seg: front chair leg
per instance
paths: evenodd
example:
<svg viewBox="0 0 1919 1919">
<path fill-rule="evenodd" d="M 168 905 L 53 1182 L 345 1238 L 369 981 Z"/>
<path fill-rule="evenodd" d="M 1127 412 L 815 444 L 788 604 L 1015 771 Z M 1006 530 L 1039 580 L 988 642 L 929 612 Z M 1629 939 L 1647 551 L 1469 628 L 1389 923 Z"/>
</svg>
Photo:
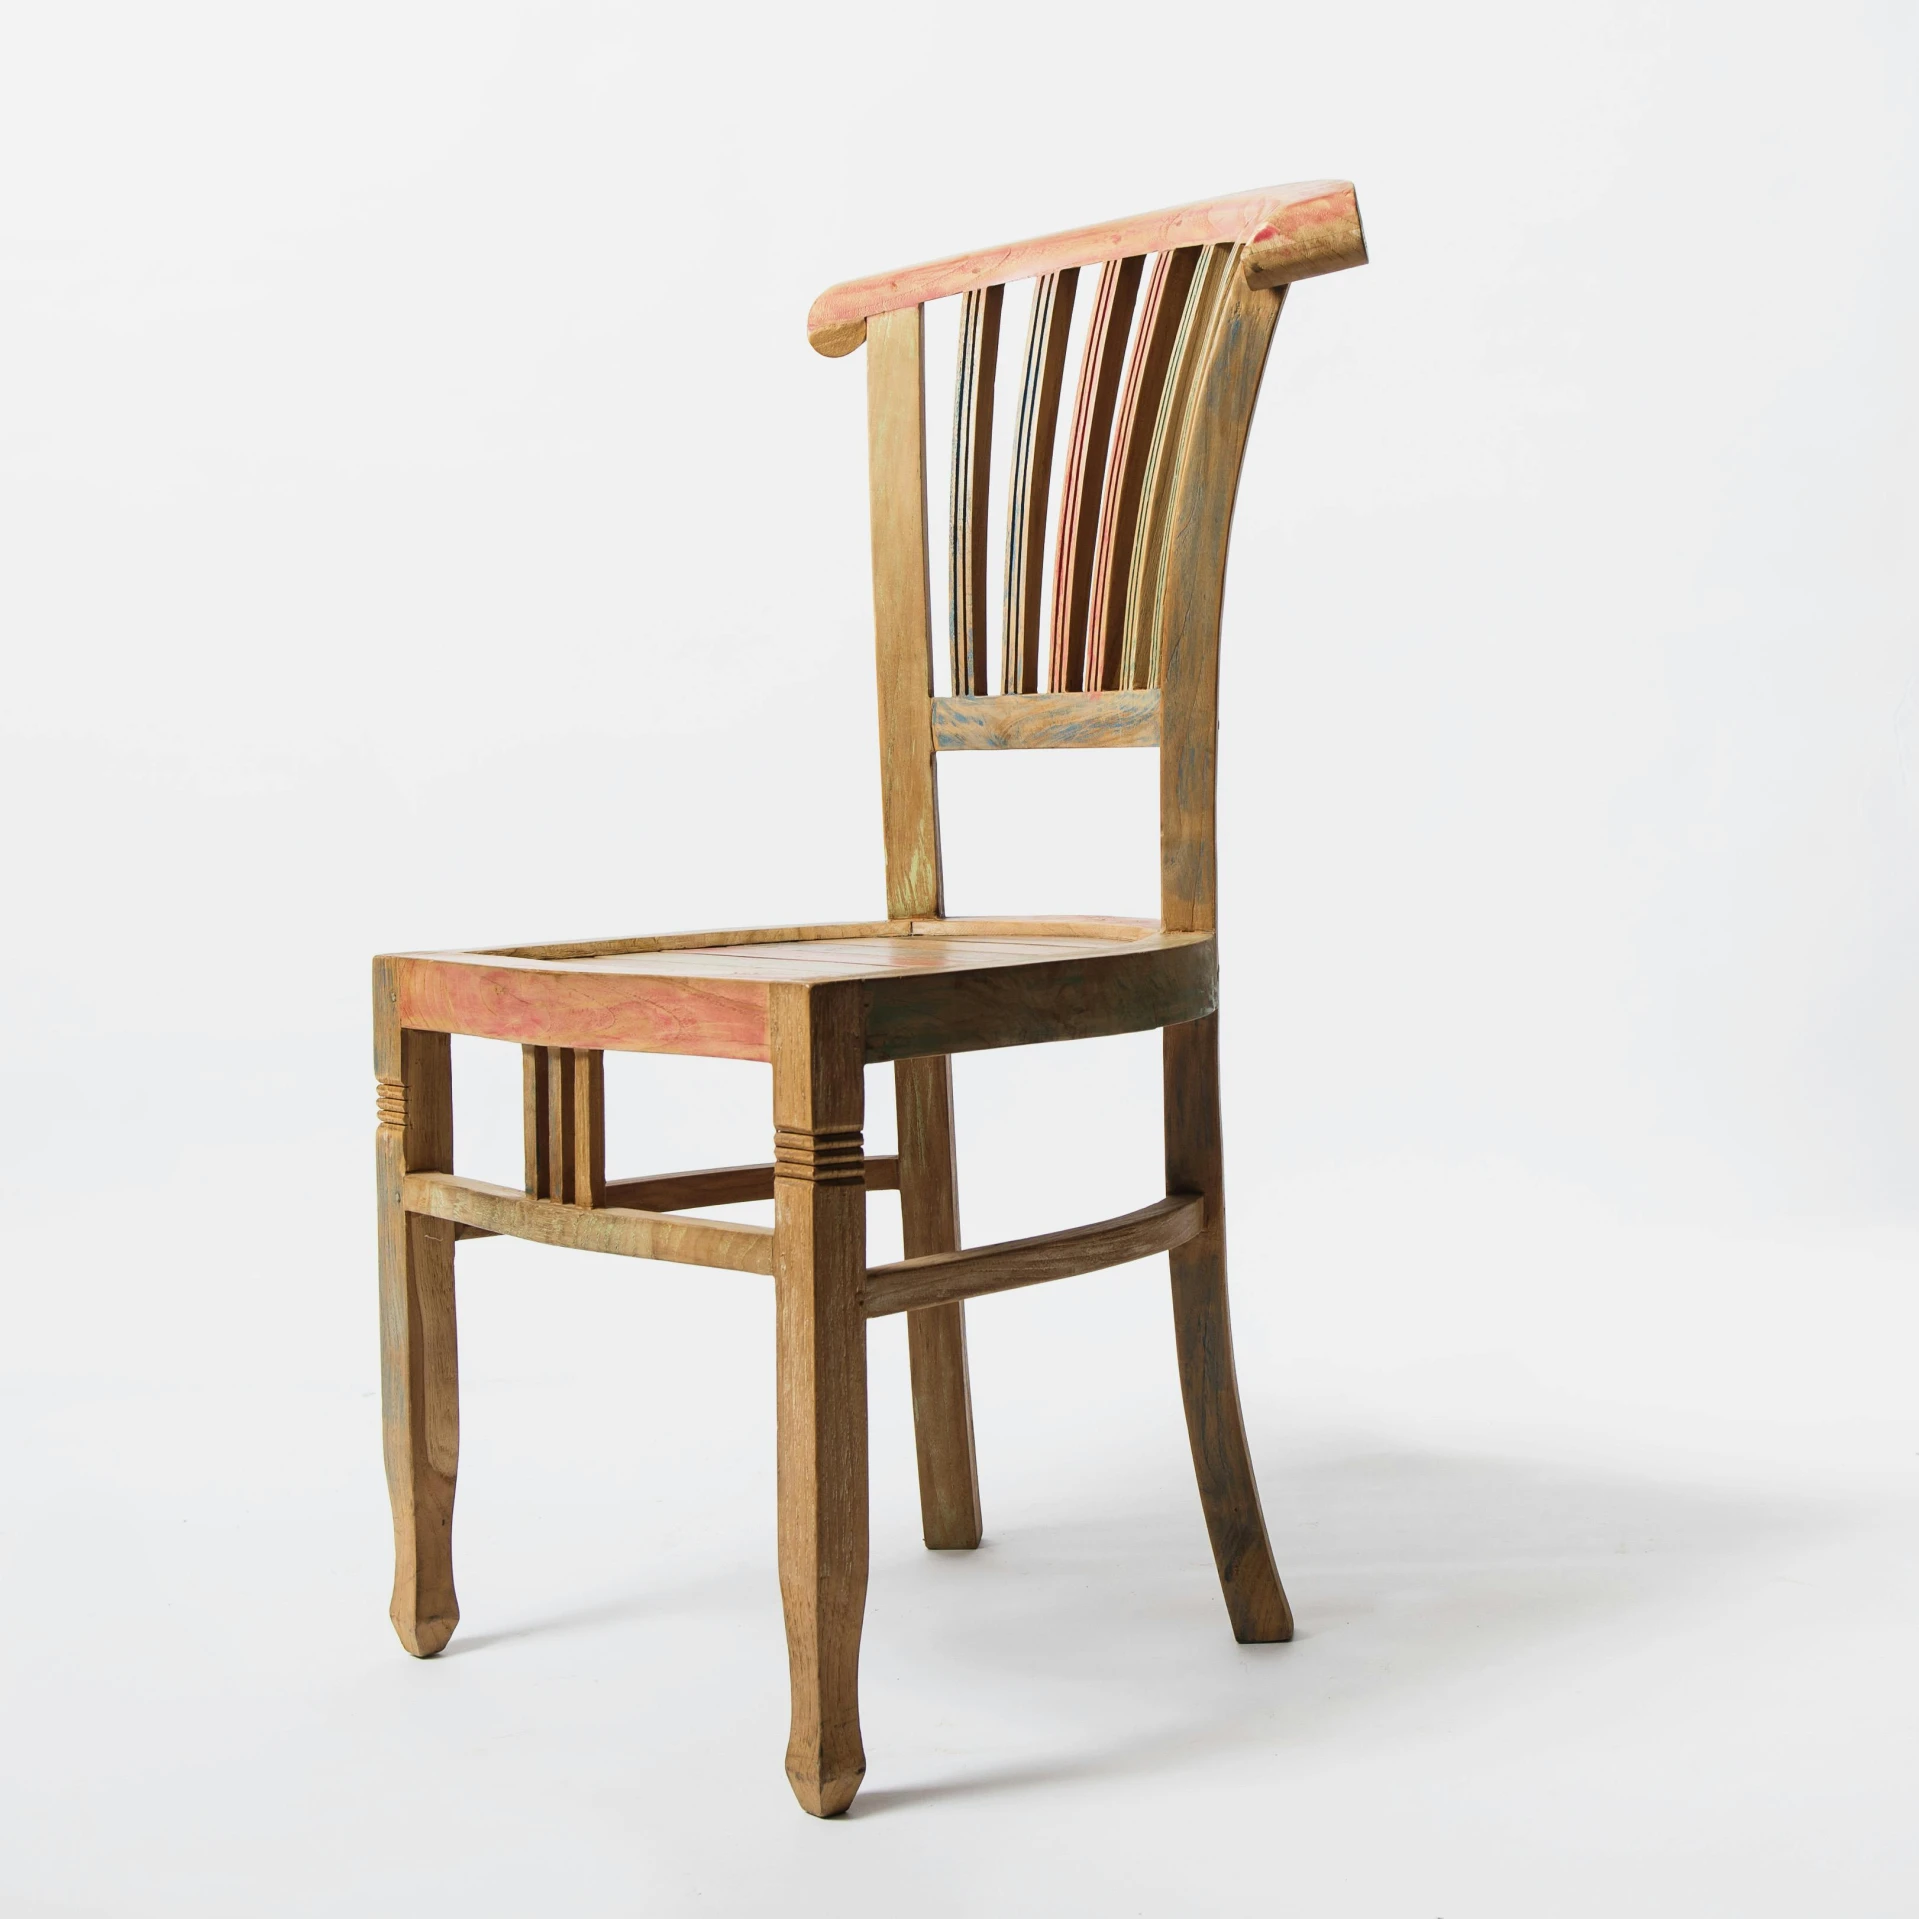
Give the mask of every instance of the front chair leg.
<svg viewBox="0 0 1919 1919">
<path fill-rule="evenodd" d="M 862 1010 L 858 987 L 777 985 L 770 989 L 776 1162 L 774 1270 L 777 1320 L 778 1553 L 791 1676 L 792 1716 L 786 1770 L 799 1804 L 818 1817 L 837 1815 L 851 1804 L 866 1770 L 858 1714 L 858 1662 L 868 1568 L 866 1334 L 861 1292 L 865 1267 Z"/>
<path fill-rule="evenodd" d="M 384 1453 L 395 1534 L 395 1576 L 390 1615 L 403 1646 L 418 1658 L 434 1655 L 445 1647 L 460 1619 L 452 1572 L 451 1531 L 459 1442 L 457 1347 L 454 1290 L 454 1228 L 450 1223 L 405 1213 L 401 1186 L 407 1171 L 452 1171 L 451 1045 L 447 1035 L 399 1030 L 383 980 L 376 975 L 376 1054 L 380 1121 L 377 1138 L 378 1232 Z"/>
<path fill-rule="evenodd" d="M 1168 1192 L 1201 1192 L 1206 1200 L 1205 1227 L 1198 1237 L 1171 1251 L 1172 1293 L 1180 1376 L 1192 1455 L 1218 1573 L 1235 1636 L 1243 1644 L 1291 1639 L 1293 1618 L 1271 1553 L 1243 1423 L 1234 1363 L 1227 1292 L 1219 1083 L 1218 1019 L 1216 1015 L 1163 1029 L 1164 1115 Z"/>
</svg>

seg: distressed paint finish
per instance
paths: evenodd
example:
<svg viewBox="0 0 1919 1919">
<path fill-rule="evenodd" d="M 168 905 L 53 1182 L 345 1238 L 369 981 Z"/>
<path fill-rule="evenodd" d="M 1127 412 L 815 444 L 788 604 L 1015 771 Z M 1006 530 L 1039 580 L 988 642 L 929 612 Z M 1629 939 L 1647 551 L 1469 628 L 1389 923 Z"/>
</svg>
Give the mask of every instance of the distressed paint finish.
<svg viewBox="0 0 1919 1919">
<path fill-rule="evenodd" d="M 835 286 L 820 295 L 807 316 L 808 335 L 817 350 L 833 357 L 858 347 L 860 325 L 877 316 L 976 288 L 1178 247 L 1225 242 L 1247 245 L 1265 287 L 1363 264 L 1367 256 L 1354 189 L 1348 182 L 1320 181 L 1257 190 L 948 258 Z"/>
<path fill-rule="evenodd" d="M 585 970 L 547 962 L 469 959 L 455 956 L 404 955 L 391 958 L 402 1023 L 408 1027 L 558 1047 L 668 1053 L 765 1061 L 767 1057 L 767 988 L 763 980 L 656 976 Z"/>
<path fill-rule="evenodd" d="M 1121 748 L 1158 746 L 1160 737 L 1158 689 L 1134 691 L 1080 694 L 1031 694 L 970 699 L 941 697 L 933 702 L 933 731 L 936 750 Z"/>
<path fill-rule="evenodd" d="M 952 682 L 956 693 L 987 693 L 987 630 L 988 526 L 996 373 L 1004 288 L 996 285 L 965 294 L 958 342 L 950 493 L 949 612 Z"/>
<path fill-rule="evenodd" d="M 1098 549 L 1087 617 L 1084 678 L 1086 689 L 1113 689 L 1120 685 L 1119 672 L 1125 627 L 1126 597 L 1154 427 L 1193 277 L 1202 249 L 1187 247 L 1158 255 L 1135 332 L 1113 443 L 1100 520 Z"/>
<path fill-rule="evenodd" d="M 1113 416 L 1124 371 L 1128 332 L 1145 262 L 1135 255 L 1108 263 L 1102 268 L 1083 351 L 1062 489 L 1049 652 L 1048 687 L 1055 693 L 1083 691 L 1086 686 L 1087 630 L 1100 546 L 1100 528 Z"/>
<path fill-rule="evenodd" d="M 821 1816 L 844 1810 L 864 1778 L 857 1672 L 867 1573 L 866 1317 L 905 1310 L 927 1545 L 976 1546 L 981 1530 L 962 1299 L 1166 1251 L 1191 1453 L 1228 1614 L 1241 1641 L 1288 1638 L 1293 1620 L 1272 1559 L 1238 1398 L 1227 1303 L 1213 842 L 1219 624 L 1234 494 L 1262 370 L 1286 285 L 1366 259 L 1352 188 L 1317 182 L 1143 216 L 834 289 L 815 308 L 812 343 L 827 355 L 866 345 L 886 920 L 587 941 L 477 953 L 395 955 L 375 963 L 382 1405 L 396 1542 L 393 1624 L 411 1652 L 439 1651 L 458 1622 L 449 1540 L 459 1444 L 453 1242 L 503 1233 L 579 1248 L 771 1274 L 776 1323 L 780 1579 L 793 1692 L 787 1773 L 801 1805 Z M 1163 1028 L 1166 1197 L 1123 1217 L 988 1247 L 961 1250 L 949 1057 L 957 1052 Z M 1160 751 L 1161 919 L 945 919 L 935 754 L 944 749 L 1157 745 Z M 690 1053 L 772 1063 L 772 1163 L 606 1182 L 601 1049 Z M 956 696 L 935 701 L 929 620 L 923 301 L 966 294 L 955 449 Z M 526 1050 L 526 1193 L 452 1175 L 451 1032 L 520 1041 Z M 985 572 L 993 347 L 1005 282 L 1036 275 L 1010 487 L 1002 697 L 986 695 Z M 1062 480 L 1046 685 L 1037 687 L 1046 505 L 1076 273 L 1101 266 Z M 862 1136 L 864 1064 L 895 1063 L 899 1157 L 867 1161 Z M 896 1184 L 901 1193 L 906 1259 L 865 1269 L 866 1196 Z M 674 1210 L 771 1195 L 773 1229 L 698 1218 Z M 1131 321 L 1149 256 L 1156 281 L 1130 355 Z M 1085 821 L 1038 822 L 1034 837 L 1069 840 Z"/>
<path fill-rule="evenodd" d="M 1228 246 L 1207 248 L 1197 266 L 1179 326 L 1144 469 L 1141 500 L 1124 599 L 1125 613 L 1118 682 L 1123 687 L 1158 686 L 1162 662 L 1154 645 L 1160 589 L 1169 569 L 1179 556 L 1168 535 L 1178 459 L 1192 415 L 1192 404 L 1219 309 L 1233 282 L 1234 251 Z"/>
<path fill-rule="evenodd" d="M 1016 426 L 1009 500 L 1003 611 L 1001 691 L 1007 694 L 1038 693 L 1043 581 L 1052 462 L 1078 272 L 1071 268 L 1035 280 Z"/>
</svg>

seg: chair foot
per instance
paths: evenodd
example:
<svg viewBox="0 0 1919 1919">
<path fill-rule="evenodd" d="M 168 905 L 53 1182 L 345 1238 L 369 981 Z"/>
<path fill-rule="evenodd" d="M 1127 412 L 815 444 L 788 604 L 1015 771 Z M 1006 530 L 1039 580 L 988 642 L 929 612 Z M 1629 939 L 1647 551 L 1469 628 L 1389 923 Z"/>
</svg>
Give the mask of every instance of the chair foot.
<svg viewBox="0 0 1919 1919">
<path fill-rule="evenodd" d="M 787 1775 L 796 1799 L 804 1810 L 815 1817 L 828 1818 L 844 1813 L 851 1805 L 863 1781 L 865 1770 L 863 1758 L 855 1770 L 822 1773 L 817 1762 L 799 1763 L 789 1756 Z"/>
<path fill-rule="evenodd" d="M 459 1622 L 458 1610 L 417 1619 L 411 1617 L 397 1599 L 389 1612 L 396 1632 L 404 1648 L 416 1658 L 429 1658 L 441 1652 L 449 1642 Z"/>
</svg>

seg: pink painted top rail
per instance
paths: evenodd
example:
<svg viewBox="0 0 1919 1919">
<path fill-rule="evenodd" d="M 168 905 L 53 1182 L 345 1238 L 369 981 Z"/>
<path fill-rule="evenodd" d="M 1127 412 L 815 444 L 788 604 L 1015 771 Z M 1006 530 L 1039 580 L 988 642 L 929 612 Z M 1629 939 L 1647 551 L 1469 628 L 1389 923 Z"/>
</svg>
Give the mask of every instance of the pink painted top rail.
<svg viewBox="0 0 1919 1919">
<path fill-rule="evenodd" d="M 976 288 L 1178 247 L 1223 242 L 1247 246 L 1247 272 L 1257 286 L 1273 286 L 1366 263 L 1365 243 L 1354 190 L 1348 182 L 1318 181 L 1261 189 L 966 254 L 834 286 L 814 301 L 807 322 L 809 342 L 828 358 L 844 355 L 863 343 L 868 318 Z"/>
</svg>

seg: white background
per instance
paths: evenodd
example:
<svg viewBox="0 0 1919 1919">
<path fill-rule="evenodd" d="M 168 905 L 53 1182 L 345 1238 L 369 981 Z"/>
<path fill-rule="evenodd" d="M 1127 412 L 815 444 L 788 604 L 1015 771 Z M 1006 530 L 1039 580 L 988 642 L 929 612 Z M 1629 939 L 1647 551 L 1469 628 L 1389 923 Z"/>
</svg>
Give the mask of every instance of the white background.
<svg viewBox="0 0 1919 1919">
<path fill-rule="evenodd" d="M 1914 15 L 1907 5 L 912 7 L 771 10 L 409 6 L 13 8 L 0 41 L 0 536 L 6 854 L 0 1915 L 1295 1911 L 1318 1915 L 1909 1914 L 1918 1902 L 1913 1270 L 1919 1247 Z M 393 1642 L 376 1410 L 366 960 L 374 950 L 869 915 L 881 908 L 859 361 L 812 356 L 801 320 L 823 284 L 946 251 L 1257 184 L 1331 175 L 1358 182 L 1374 264 L 1297 290 L 1283 317 L 1241 499 L 1225 634 L 1221 872 L 1235 1298 L 1248 1419 L 1299 1640 L 1242 1650 L 1226 1631 L 1183 1448 L 1161 1262 L 978 1305 L 970 1316 L 988 1546 L 974 1557 L 920 1550 L 898 1324 L 873 1332 L 874 1557 L 864 1673 L 868 1787 L 848 1821 L 805 1820 L 780 1775 L 786 1695 L 773 1551 L 771 1322 L 761 1282 L 492 1243 L 462 1250 L 461 1636 L 426 1666 Z M 973 1242 L 1125 1210 L 1156 1190 L 1157 1054 L 1151 1038 L 962 1061 L 963 1221 Z M 952 909 L 1152 911 L 1150 755 L 974 756 L 945 766 Z M 616 1173 L 764 1156 L 762 1068 L 621 1059 L 612 1077 Z M 513 1179 L 515 1063 L 504 1048 L 461 1045 L 461 1169 Z"/>
</svg>

